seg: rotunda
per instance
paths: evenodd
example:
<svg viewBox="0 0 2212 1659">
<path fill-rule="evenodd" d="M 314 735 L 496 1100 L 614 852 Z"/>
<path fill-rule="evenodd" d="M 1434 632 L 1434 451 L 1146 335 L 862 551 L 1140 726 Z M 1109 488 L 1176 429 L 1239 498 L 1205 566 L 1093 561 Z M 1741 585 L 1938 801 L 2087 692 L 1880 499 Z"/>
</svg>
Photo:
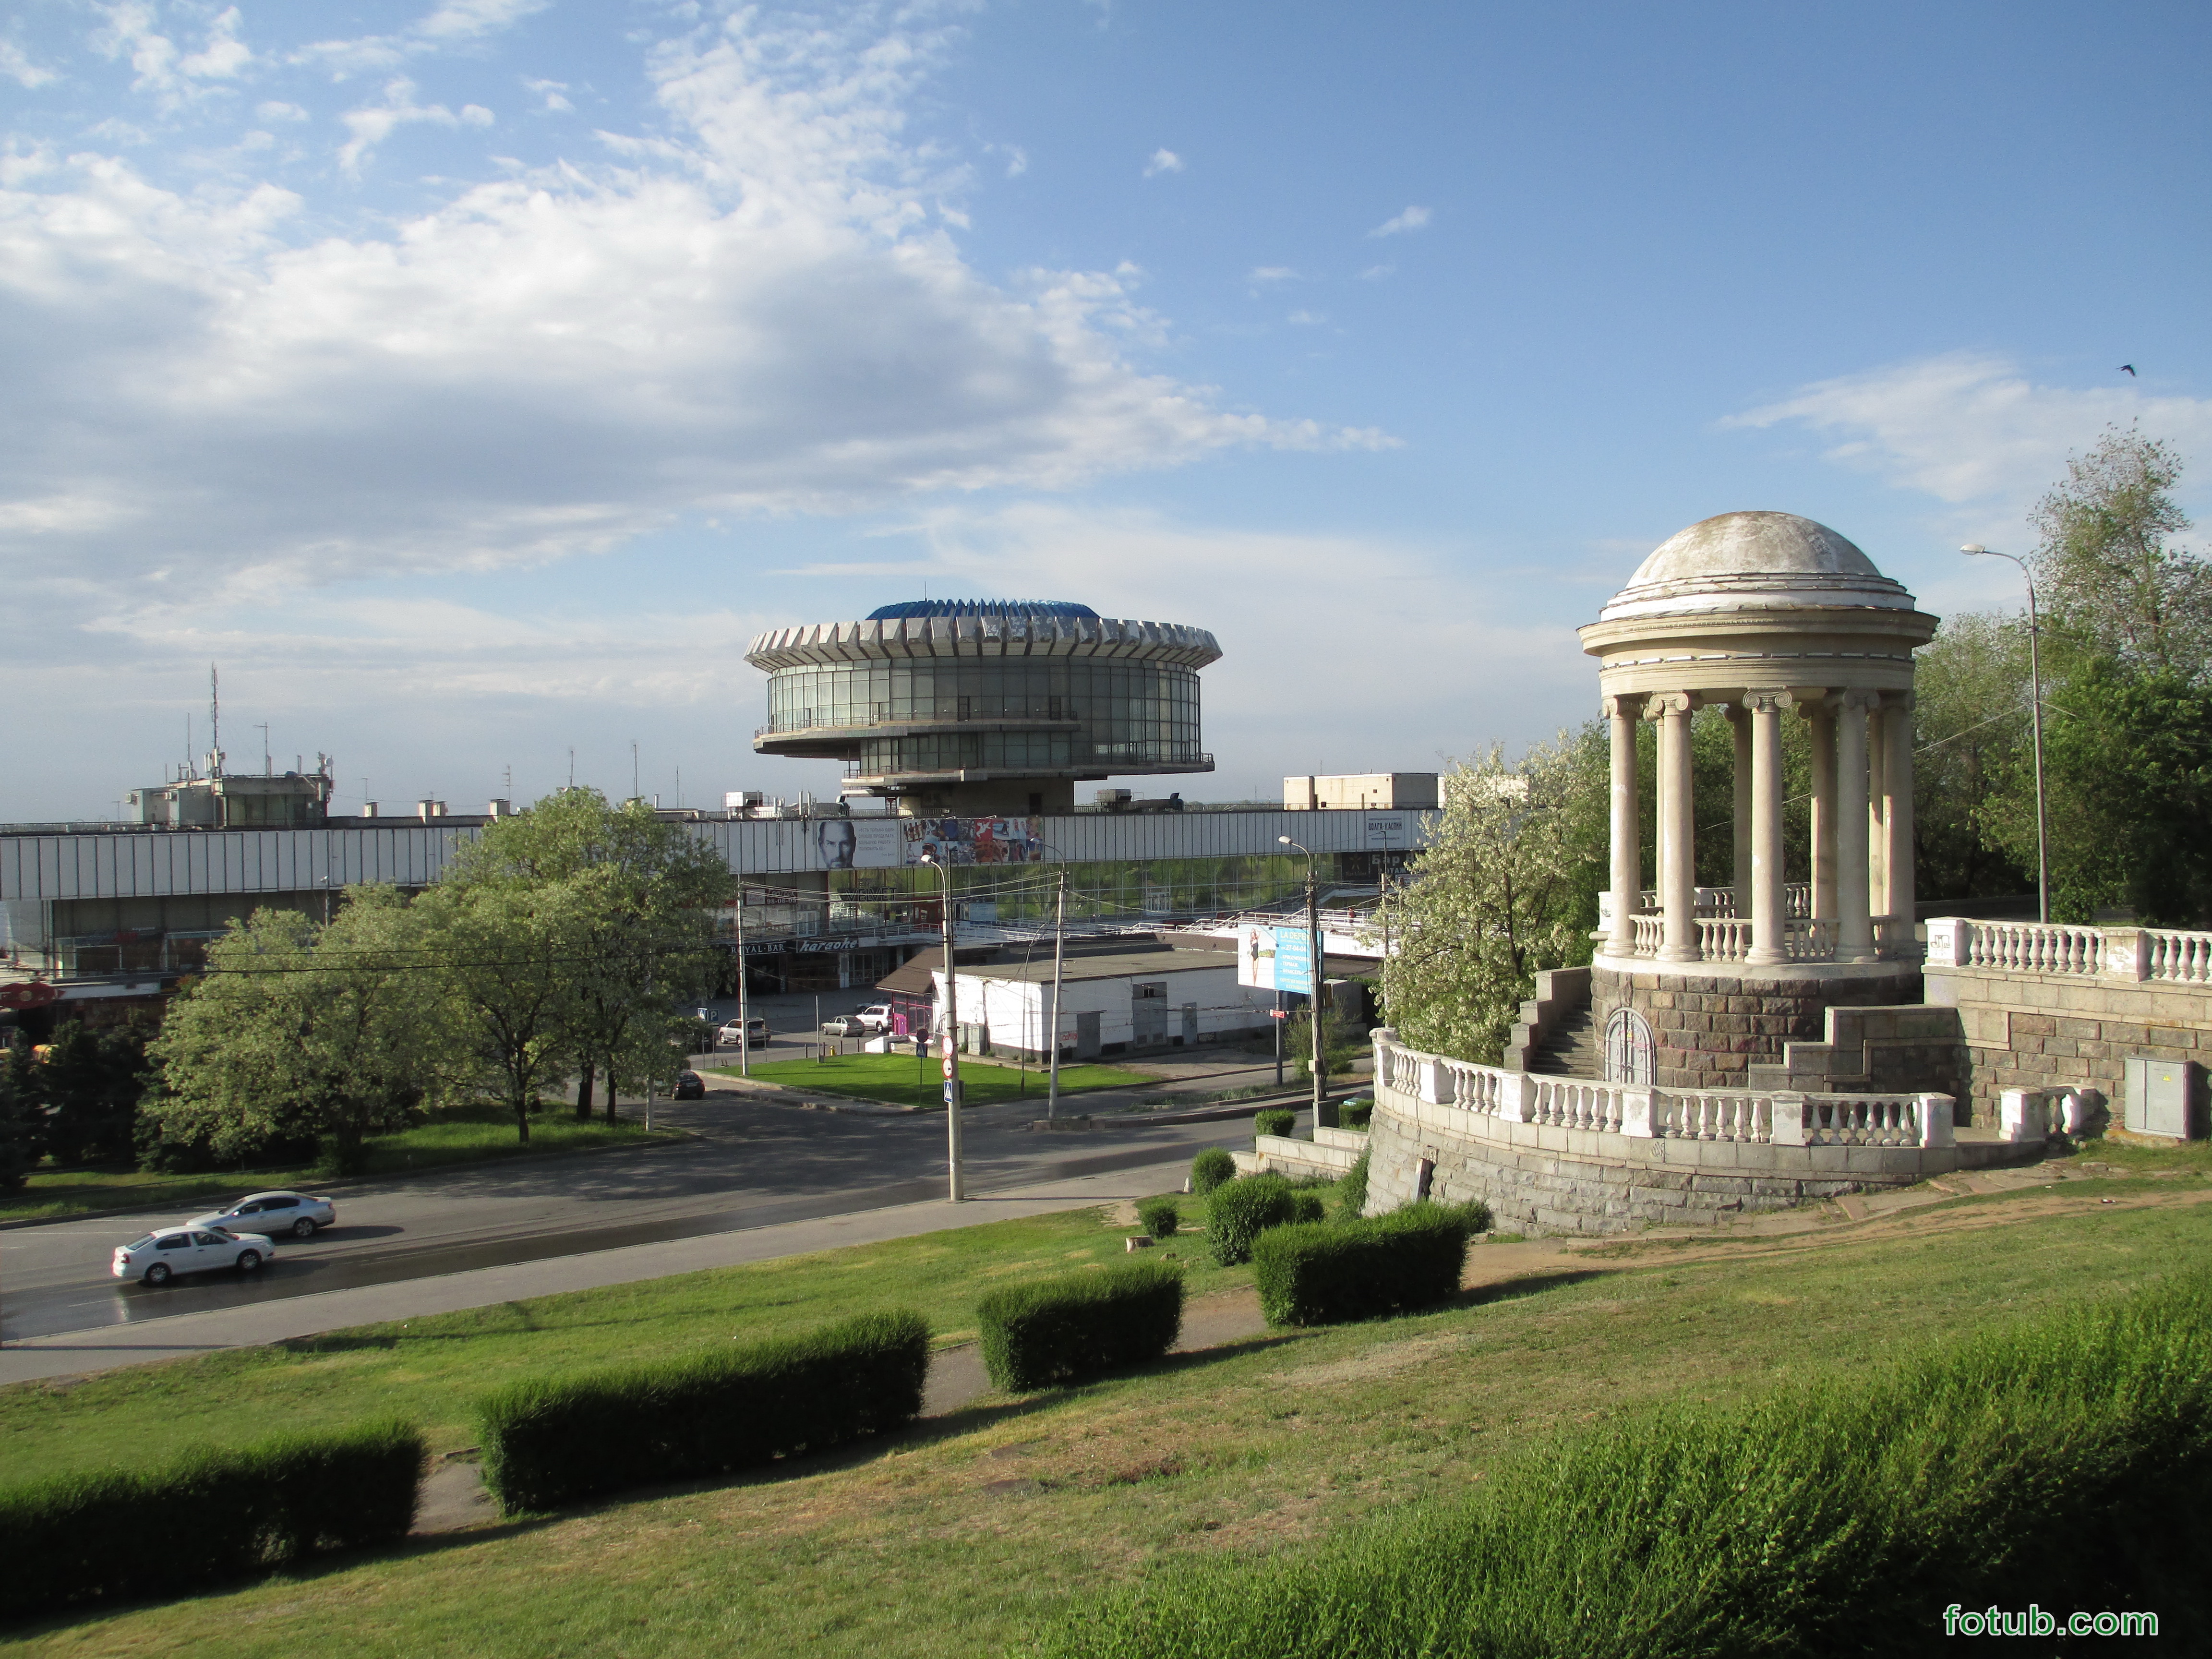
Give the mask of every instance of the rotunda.
<svg viewBox="0 0 2212 1659">
<path fill-rule="evenodd" d="M 1655 550 L 1579 637 L 1599 662 L 1602 708 L 1611 728 L 1611 881 L 1592 977 L 1593 1016 L 1606 1035 L 1607 1073 L 1617 1079 L 1680 1087 L 1743 1083 L 1749 1067 L 1778 1062 L 1784 1040 L 1816 1036 L 1825 1006 L 1917 1000 L 1912 805 L 1912 650 L 1932 637 L 1938 623 L 1846 538 L 1814 521 L 1780 512 L 1733 512 L 1689 526 Z M 1695 709 L 1720 706 L 1734 728 L 1733 884 L 1698 887 L 1689 725 Z M 1808 721 L 1813 776 L 1807 883 L 1787 884 L 1782 720 L 1788 714 Z M 1644 889 L 1636 726 L 1646 720 L 1657 725 L 1655 889 Z"/>
</svg>

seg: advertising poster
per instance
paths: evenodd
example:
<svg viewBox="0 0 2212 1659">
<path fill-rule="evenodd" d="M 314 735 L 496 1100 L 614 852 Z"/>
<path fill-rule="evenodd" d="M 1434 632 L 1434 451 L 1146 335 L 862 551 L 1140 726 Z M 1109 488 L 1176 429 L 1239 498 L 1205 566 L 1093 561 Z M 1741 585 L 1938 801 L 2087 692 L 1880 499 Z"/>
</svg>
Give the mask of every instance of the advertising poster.
<svg viewBox="0 0 2212 1659">
<path fill-rule="evenodd" d="M 1025 864 L 1042 861 L 1042 820 L 1033 817 L 915 817 L 898 821 L 903 834 L 903 864 L 921 866 L 925 851 L 933 854 L 936 860 L 949 866 L 973 866 Z"/>
<path fill-rule="evenodd" d="M 1239 927 L 1237 933 L 1237 981 L 1239 986 L 1272 991 L 1277 988 L 1275 978 L 1275 929 L 1270 927 L 1249 925 Z"/>
<path fill-rule="evenodd" d="M 830 870 L 889 868 L 900 865 L 905 822 L 892 817 L 833 817 L 812 820 L 806 826 L 819 867 Z"/>
<path fill-rule="evenodd" d="M 1310 939 L 1305 929 L 1246 924 L 1237 933 L 1238 984 L 1242 987 L 1311 994 Z"/>
</svg>

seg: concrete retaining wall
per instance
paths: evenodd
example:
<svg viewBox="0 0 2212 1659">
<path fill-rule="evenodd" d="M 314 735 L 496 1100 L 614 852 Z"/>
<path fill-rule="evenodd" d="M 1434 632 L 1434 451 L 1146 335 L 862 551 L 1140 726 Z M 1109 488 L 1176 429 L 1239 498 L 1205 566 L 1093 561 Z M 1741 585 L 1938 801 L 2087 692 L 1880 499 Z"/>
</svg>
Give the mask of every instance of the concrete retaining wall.
<svg viewBox="0 0 2212 1659">
<path fill-rule="evenodd" d="M 1656 973 L 1596 967 L 1591 973 L 1591 1003 L 1595 1024 L 1601 1036 L 1613 1012 L 1624 1006 L 1632 1007 L 1650 1023 L 1655 1041 L 1655 1082 L 1661 1087 L 1731 1090 L 1745 1089 L 1750 1066 L 1781 1065 L 1790 1041 L 1818 1041 L 1823 1036 L 1825 1014 L 1831 1006 L 1917 1003 L 1922 996 L 1919 969 L 1900 964 L 1895 973 L 1844 978 L 1749 977 L 1713 974 Z"/>
</svg>

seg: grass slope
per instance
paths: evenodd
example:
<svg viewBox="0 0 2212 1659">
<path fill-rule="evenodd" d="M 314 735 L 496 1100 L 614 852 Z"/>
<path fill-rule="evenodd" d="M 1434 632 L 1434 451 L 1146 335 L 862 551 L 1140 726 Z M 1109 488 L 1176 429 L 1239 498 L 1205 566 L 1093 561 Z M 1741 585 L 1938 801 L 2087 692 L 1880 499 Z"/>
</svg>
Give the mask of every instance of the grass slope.
<svg viewBox="0 0 2212 1659">
<path fill-rule="evenodd" d="M 865 1054 L 752 1064 L 750 1078 L 788 1087 L 908 1106 L 941 1107 L 943 1082 L 939 1060 L 907 1055 Z M 964 1103 L 974 1108 L 1026 1097 L 1042 1098 L 1048 1091 L 1047 1072 L 1033 1066 L 1026 1070 L 963 1058 L 961 1069 Z M 1061 1096 L 1090 1091 L 1139 1086 L 1157 1081 L 1152 1075 L 1109 1066 L 1062 1066 L 1060 1084 Z M 738 1076 L 736 1066 L 714 1068 L 723 1075 Z"/>
<path fill-rule="evenodd" d="M 1882 1378 L 1900 1346 L 2006 1322 L 2070 1299 L 2106 1297 L 2212 1260 L 2212 1187 L 2195 1170 L 1960 1202 L 1793 1239 L 1634 1245 L 1561 1259 L 1421 1317 L 1255 1337 L 1134 1374 L 1045 1395 L 991 1396 L 904 1439 L 747 1480 L 458 1535 L 206 1598 L 16 1632 L 12 1650 L 82 1656 L 216 1651 L 254 1659 L 342 1643 L 349 1655 L 768 1656 L 808 1650 L 884 1658 L 1001 1653 L 1101 1587 L 1140 1583 L 1160 1568 L 1225 1556 L 1255 1558 L 1328 1538 L 1401 1500 L 1460 1498 L 1540 1438 L 1659 1405 L 1722 1419 L 1780 1385 Z M 921 1307 L 949 1338 L 981 1287 L 1118 1249 L 1097 1218 L 1060 1217 L 544 1301 L 305 1348 L 222 1356 L 81 1384 L 0 1390 L 0 1461 L 58 1444 L 70 1460 L 227 1427 L 232 1419 L 342 1420 L 401 1406 L 441 1424 L 432 1442 L 447 1447 L 467 1376 L 798 1328 L 893 1299 Z M 1209 1293 L 1249 1282 L 1193 1261 L 1196 1316 Z M 1486 1245 L 1470 1257 L 1477 1276 L 1520 1257 Z"/>
<path fill-rule="evenodd" d="M 519 1143 L 512 1114 L 495 1103 L 441 1109 L 422 1125 L 369 1140 L 366 1178 L 520 1157 L 645 1145 L 681 1138 L 671 1131 L 647 1132 L 641 1123 L 624 1119 L 579 1122 L 569 1106 L 551 1103 L 532 1122 L 530 1143 Z M 32 1172 L 24 1188 L 0 1194 L 0 1220 L 64 1216 L 118 1207 L 185 1208 L 262 1188 L 283 1188 L 315 1191 L 318 1177 L 312 1165 L 184 1176 L 88 1169 L 42 1170 Z"/>
</svg>

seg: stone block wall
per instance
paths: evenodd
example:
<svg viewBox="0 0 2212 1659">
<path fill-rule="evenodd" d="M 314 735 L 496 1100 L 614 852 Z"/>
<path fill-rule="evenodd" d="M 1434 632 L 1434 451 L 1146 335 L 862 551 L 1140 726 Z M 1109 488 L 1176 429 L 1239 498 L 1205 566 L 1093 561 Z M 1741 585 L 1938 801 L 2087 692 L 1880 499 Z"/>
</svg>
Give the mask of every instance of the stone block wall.
<svg viewBox="0 0 2212 1659">
<path fill-rule="evenodd" d="M 1779 1066 L 1790 1041 L 1820 1042 L 1829 1008 L 1917 1003 L 1922 995 L 1919 969 L 1902 967 L 1896 974 L 1850 978 L 1753 978 L 1717 974 L 1659 974 L 1595 967 L 1592 972 L 1592 1016 L 1600 1033 L 1613 1012 L 1625 1005 L 1643 1014 L 1652 1027 L 1656 1047 L 1654 1082 L 1663 1088 L 1747 1089 L 1752 1066 Z"/>
<path fill-rule="evenodd" d="M 1787 1042 L 1780 1065 L 1753 1063 L 1747 1071 L 1748 1086 L 1754 1090 L 1850 1093 L 1936 1092 L 1951 1095 L 1960 1104 L 1960 1122 L 1968 1122 L 1967 1083 L 1971 1065 L 1958 1010 L 1925 1004 L 1867 1007 L 1838 1006 L 1828 1008 L 1820 1042 Z"/>
<path fill-rule="evenodd" d="M 2212 986 L 2118 980 L 2100 975 L 2069 976 L 1929 965 L 1925 974 L 1928 1001 L 1954 1011 L 1960 1024 L 1966 1074 L 1958 1095 L 1971 1101 L 1975 1123 L 1995 1123 L 2000 1091 L 2017 1088 L 2094 1087 L 2108 1097 L 2114 1123 L 2124 1127 L 2124 1063 L 2130 1055 L 2212 1066 Z"/>
</svg>

